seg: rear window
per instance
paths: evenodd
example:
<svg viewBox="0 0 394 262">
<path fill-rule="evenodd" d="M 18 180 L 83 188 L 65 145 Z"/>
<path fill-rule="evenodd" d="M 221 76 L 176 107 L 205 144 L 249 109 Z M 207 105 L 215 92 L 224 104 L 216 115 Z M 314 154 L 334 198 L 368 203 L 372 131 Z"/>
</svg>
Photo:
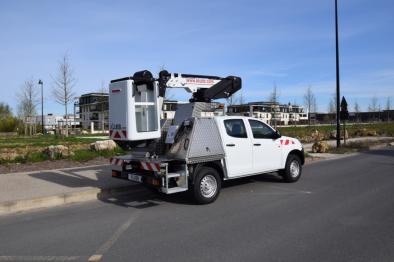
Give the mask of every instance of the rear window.
<svg viewBox="0 0 394 262">
<path fill-rule="evenodd" d="M 247 138 L 247 135 L 244 123 L 242 119 L 227 119 L 229 120 L 224 120 L 224 124 L 225 126 L 226 132 L 229 136 L 239 138 Z"/>
</svg>

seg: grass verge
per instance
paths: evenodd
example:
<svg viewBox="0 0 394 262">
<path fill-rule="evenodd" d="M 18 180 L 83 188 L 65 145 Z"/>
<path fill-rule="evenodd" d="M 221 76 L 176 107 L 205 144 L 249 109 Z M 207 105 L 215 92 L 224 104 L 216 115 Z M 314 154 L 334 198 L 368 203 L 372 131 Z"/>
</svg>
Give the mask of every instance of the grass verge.
<svg viewBox="0 0 394 262">
<path fill-rule="evenodd" d="M 364 141 L 351 142 L 347 142 L 346 145 L 341 146 L 340 148 L 332 147 L 329 148 L 328 153 L 343 154 L 356 152 L 360 152 L 370 150 L 372 146 L 373 147 L 379 145 L 386 145 L 394 141 L 394 139 L 389 139 L 385 140 L 375 141 L 370 140 Z"/>
</svg>

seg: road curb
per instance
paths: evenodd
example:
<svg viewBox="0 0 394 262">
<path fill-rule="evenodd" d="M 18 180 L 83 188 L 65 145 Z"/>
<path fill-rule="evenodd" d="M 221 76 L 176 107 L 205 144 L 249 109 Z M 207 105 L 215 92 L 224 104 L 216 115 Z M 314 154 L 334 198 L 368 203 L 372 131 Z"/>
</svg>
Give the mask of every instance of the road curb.
<svg viewBox="0 0 394 262">
<path fill-rule="evenodd" d="M 113 188 L 101 189 L 97 188 L 81 191 L 69 193 L 65 193 L 51 196 L 35 198 L 31 199 L 25 199 L 12 201 L 8 201 L 0 203 L 0 215 L 4 215 L 19 212 L 37 209 L 42 208 L 46 208 L 59 206 L 72 203 L 77 203 L 94 200 L 101 200 L 113 196 L 118 196 L 124 194 L 142 192 L 136 188 L 136 184 L 131 186 L 125 186 Z"/>
</svg>

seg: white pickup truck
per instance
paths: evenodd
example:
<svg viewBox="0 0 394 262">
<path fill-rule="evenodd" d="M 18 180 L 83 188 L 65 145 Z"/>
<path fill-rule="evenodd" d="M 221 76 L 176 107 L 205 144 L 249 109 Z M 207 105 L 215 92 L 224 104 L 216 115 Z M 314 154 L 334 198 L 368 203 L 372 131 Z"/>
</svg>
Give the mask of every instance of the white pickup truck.
<svg viewBox="0 0 394 262">
<path fill-rule="evenodd" d="M 219 195 L 222 181 L 232 179 L 278 171 L 279 175 L 287 182 L 295 182 L 300 178 L 304 161 L 304 150 L 298 139 L 282 136 L 270 126 L 254 118 L 246 117 L 223 116 L 211 118 L 193 118 L 183 122 L 178 128 L 174 141 L 165 155 L 145 156 L 130 155 L 113 158 L 111 161 L 114 166 L 112 173 L 114 177 L 120 177 L 134 181 L 148 184 L 155 187 L 160 191 L 168 194 L 190 190 L 196 202 L 203 204 L 213 202 Z M 116 169 L 116 165 L 122 169 Z"/>
<path fill-rule="evenodd" d="M 230 116 L 209 116 L 205 112 L 213 112 L 211 100 L 227 98 L 241 88 L 241 78 L 233 76 L 223 78 L 214 76 L 169 73 L 165 71 L 159 72 L 159 78 L 154 78 L 148 70 L 136 72 L 133 76 L 112 80 L 109 89 L 109 136 L 122 148 L 127 151 L 128 155 L 118 156 L 111 159 L 113 177 L 131 180 L 149 185 L 166 194 L 170 194 L 190 190 L 195 200 L 201 204 L 213 202 L 219 195 L 222 181 L 276 171 L 288 182 L 295 182 L 300 178 L 304 159 L 303 147 L 297 139 L 283 136 L 267 124 L 254 118 Z M 190 103 L 178 104 L 173 119 L 161 119 L 162 103 L 166 88 L 182 88 L 193 94 Z"/>
</svg>

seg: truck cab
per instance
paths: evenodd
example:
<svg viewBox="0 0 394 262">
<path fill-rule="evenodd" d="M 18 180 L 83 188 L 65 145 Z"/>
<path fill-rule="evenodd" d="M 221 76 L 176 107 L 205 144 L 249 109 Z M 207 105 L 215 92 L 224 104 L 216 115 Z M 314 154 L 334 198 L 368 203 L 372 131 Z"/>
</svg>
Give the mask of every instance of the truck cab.
<svg viewBox="0 0 394 262">
<path fill-rule="evenodd" d="M 292 152 L 298 156 L 303 164 L 304 158 L 302 145 L 297 139 L 281 136 L 280 133 L 267 124 L 255 118 L 230 116 L 225 116 L 221 117 L 216 117 L 215 120 L 219 128 L 225 153 L 226 171 L 228 178 L 232 178 L 241 177 L 247 175 L 271 172 L 284 169 L 288 155 Z"/>
</svg>

